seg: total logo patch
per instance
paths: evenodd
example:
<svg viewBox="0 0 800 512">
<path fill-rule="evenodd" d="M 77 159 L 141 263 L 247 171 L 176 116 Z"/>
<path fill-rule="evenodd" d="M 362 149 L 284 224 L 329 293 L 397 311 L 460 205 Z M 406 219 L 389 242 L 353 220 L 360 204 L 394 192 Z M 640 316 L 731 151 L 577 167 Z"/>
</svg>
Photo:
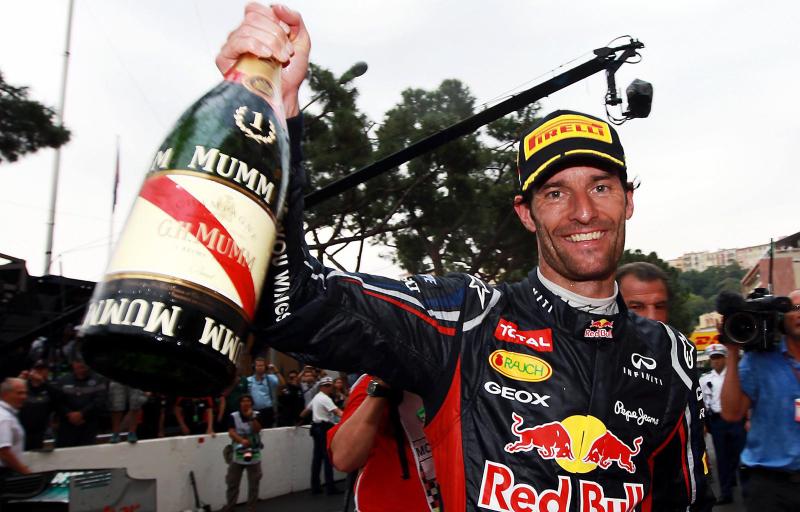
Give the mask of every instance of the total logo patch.
<svg viewBox="0 0 800 512">
<path fill-rule="evenodd" d="M 522 428 L 524 421 L 518 414 L 512 413 L 512 421 L 511 432 L 518 440 L 507 444 L 504 449 L 508 453 L 528 452 L 535 451 L 542 459 L 555 460 L 557 464 L 570 473 L 587 473 L 598 467 L 604 470 L 615 464 L 629 473 L 633 473 L 637 470 L 633 460 L 640 452 L 640 447 L 643 440 L 641 436 L 634 438 L 630 446 L 621 440 L 598 419 L 589 415 L 573 415 L 561 421 L 555 421 L 530 427 Z"/>
<path fill-rule="evenodd" d="M 574 499 L 578 504 L 577 511 L 584 512 L 604 512 L 631 511 L 644 499 L 643 484 L 623 483 L 625 496 L 621 498 L 607 497 L 603 487 L 596 481 L 580 480 L 575 490 L 569 477 L 558 476 L 558 489 L 537 489 L 527 483 L 518 483 L 513 471 L 504 464 L 486 460 L 479 495 L 478 506 L 483 509 L 501 512 L 517 512 L 521 511 L 538 512 L 568 512 Z"/>
<path fill-rule="evenodd" d="M 539 382 L 547 380 L 552 376 L 552 367 L 545 361 L 537 357 L 528 354 L 524 354 L 503 350 L 495 350 L 489 357 L 489 362 L 493 369 L 499 373 L 505 376 L 515 380 L 527 382 Z"/>
<path fill-rule="evenodd" d="M 613 339 L 613 326 L 614 322 L 606 319 L 601 319 L 596 321 L 590 321 L 589 327 L 584 330 L 584 338 L 600 338 Z"/>
<path fill-rule="evenodd" d="M 553 348 L 552 332 L 549 328 L 525 331 L 519 330 L 518 326 L 513 322 L 500 318 L 494 334 L 497 339 L 503 341 L 523 345 L 540 352 L 552 352 Z"/>
</svg>

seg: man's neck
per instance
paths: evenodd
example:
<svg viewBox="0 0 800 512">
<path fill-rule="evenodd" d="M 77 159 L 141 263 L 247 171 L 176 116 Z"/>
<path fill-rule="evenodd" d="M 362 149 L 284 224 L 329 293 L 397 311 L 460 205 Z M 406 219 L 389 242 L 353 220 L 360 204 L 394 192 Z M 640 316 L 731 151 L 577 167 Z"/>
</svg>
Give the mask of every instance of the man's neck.
<svg viewBox="0 0 800 512">
<path fill-rule="evenodd" d="M 613 274 L 606 278 L 601 280 L 581 281 L 573 281 L 559 274 L 548 265 L 540 263 L 539 270 L 542 276 L 564 289 L 581 296 L 592 299 L 601 299 L 609 297 L 616 294 L 617 289 Z"/>
<path fill-rule="evenodd" d="M 255 376 L 258 381 L 263 380 L 265 375 L 267 375 L 264 373 L 256 373 Z"/>
</svg>

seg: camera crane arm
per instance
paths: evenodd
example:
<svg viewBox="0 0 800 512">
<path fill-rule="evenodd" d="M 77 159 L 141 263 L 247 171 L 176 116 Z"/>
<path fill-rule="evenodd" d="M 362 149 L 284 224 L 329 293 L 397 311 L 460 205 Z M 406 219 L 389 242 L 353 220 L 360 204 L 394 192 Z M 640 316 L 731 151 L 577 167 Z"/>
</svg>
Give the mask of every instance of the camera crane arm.
<svg viewBox="0 0 800 512">
<path fill-rule="evenodd" d="M 567 70 L 547 80 L 480 112 L 416 142 L 386 157 L 368 165 L 339 180 L 306 195 L 305 200 L 306 207 L 312 207 L 331 197 L 336 196 L 366 181 L 457 138 L 475 131 L 485 125 L 569 86 L 598 72 L 606 70 L 609 90 L 606 96 L 607 106 L 610 97 L 617 106 L 622 100 L 617 97 L 614 74 L 626 61 L 637 54 L 638 50 L 644 48 L 644 44 L 631 37 L 629 43 L 619 46 L 594 49 L 594 58 Z"/>
</svg>

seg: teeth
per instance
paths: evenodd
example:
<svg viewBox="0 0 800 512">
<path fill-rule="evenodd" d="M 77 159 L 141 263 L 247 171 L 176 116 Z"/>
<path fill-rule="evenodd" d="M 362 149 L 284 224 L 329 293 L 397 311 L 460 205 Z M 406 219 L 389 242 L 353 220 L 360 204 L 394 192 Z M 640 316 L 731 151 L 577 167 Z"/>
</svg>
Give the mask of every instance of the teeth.
<svg viewBox="0 0 800 512">
<path fill-rule="evenodd" d="M 596 240 L 602 237 L 603 232 L 597 231 L 596 232 L 584 233 L 570 235 L 568 238 L 570 241 L 577 242 L 593 240 Z"/>
</svg>

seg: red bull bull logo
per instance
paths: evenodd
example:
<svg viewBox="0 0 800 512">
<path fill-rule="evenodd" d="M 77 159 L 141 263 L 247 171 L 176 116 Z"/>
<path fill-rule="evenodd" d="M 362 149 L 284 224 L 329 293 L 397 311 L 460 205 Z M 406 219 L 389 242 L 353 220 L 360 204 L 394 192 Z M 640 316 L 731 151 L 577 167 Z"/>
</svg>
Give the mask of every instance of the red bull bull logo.
<svg viewBox="0 0 800 512">
<path fill-rule="evenodd" d="M 536 451 L 541 458 L 554 460 L 563 468 L 572 473 L 587 473 L 598 467 L 604 470 L 615 464 L 629 473 L 634 473 L 637 469 L 632 459 L 639 454 L 643 438 L 639 436 L 633 440 L 631 447 L 607 429 L 600 420 L 592 416 L 573 415 L 561 421 L 556 421 L 521 429 L 524 419 L 516 413 L 512 413 L 513 422 L 510 430 L 517 438 L 516 442 L 508 443 L 504 448 L 506 452 L 511 453 Z"/>
<path fill-rule="evenodd" d="M 584 330 L 584 337 L 589 338 L 606 338 L 610 339 L 613 338 L 613 323 L 615 322 L 605 319 L 601 319 L 596 321 L 590 321 L 589 327 Z"/>
<path fill-rule="evenodd" d="M 579 487 L 575 494 L 570 478 L 563 476 L 558 477 L 558 489 L 536 489 L 532 486 L 524 483 L 517 483 L 513 471 L 505 465 L 491 461 L 486 461 L 480 489 L 478 505 L 483 509 L 501 512 L 516 512 L 520 511 L 541 512 L 569 512 L 574 493 L 578 503 L 577 509 L 581 512 L 621 512 L 632 511 L 644 498 L 643 484 L 623 483 L 625 497 L 621 498 L 607 497 L 603 487 L 595 481 L 579 480 Z"/>
</svg>

